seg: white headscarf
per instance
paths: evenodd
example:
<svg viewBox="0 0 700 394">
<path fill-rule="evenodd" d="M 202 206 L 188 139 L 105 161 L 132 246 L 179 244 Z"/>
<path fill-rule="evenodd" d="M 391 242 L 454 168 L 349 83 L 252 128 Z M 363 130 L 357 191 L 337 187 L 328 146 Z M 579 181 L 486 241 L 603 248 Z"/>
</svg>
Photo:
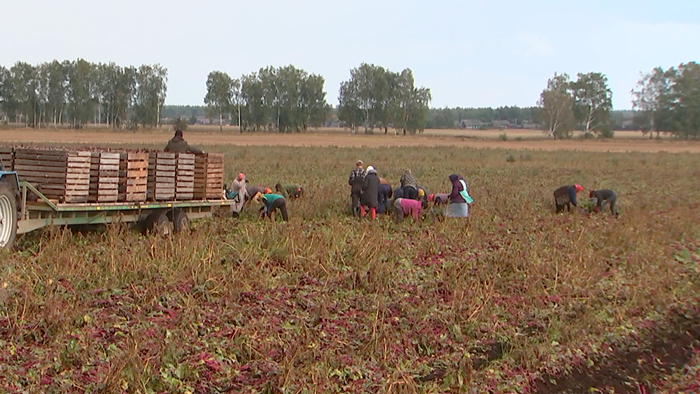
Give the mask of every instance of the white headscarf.
<svg viewBox="0 0 700 394">
<path fill-rule="evenodd" d="M 376 174 L 377 172 L 373 166 L 368 166 L 366 172 L 367 174 L 371 173 L 375 173 Z"/>
</svg>

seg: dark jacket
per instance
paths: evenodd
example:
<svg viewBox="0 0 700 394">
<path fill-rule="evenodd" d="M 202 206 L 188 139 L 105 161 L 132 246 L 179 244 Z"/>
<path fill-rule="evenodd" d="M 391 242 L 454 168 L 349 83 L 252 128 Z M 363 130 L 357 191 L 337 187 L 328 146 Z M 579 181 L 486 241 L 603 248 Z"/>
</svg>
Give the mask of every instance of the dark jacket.
<svg viewBox="0 0 700 394">
<path fill-rule="evenodd" d="M 364 181 L 362 192 L 361 201 L 362 205 L 367 206 L 371 208 L 377 208 L 378 204 L 378 198 L 380 182 L 378 175 L 374 171 L 366 174 Z"/>
<path fill-rule="evenodd" d="M 388 210 L 390 210 L 390 200 L 392 195 L 392 191 L 390 185 L 386 184 L 381 184 L 381 179 L 380 182 L 378 197 L 378 202 L 377 213 L 383 213 Z"/>
<path fill-rule="evenodd" d="M 556 204 L 561 206 L 570 203 L 576 206 L 577 204 L 576 189 L 574 185 L 566 185 L 568 186 L 563 186 L 559 188 L 554 191 L 554 196 Z"/>
<path fill-rule="evenodd" d="M 249 200 L 255 196 L 258 192 L 262 194 L 265 194 L 265 187 L 259 186 L 247 186 L 246 189 L 246 195 L 245 200 Z"/>
<path fill-rule="evenodd" d="M 166 152 L 181 153 L 185 153 L 202 154 L 203 152 L 199 149 L 191 146 L 181 137 L 175 136 L 169 141 L 164 150 Z"/>
<path fill-rule="evenodd" d="M 460 176 L 456 175 L 451 175 L 449 179 L 452 183 L 452 190 L 449 196 L 451 203 L 466 203 L 466 200 L 462 196 L 460 192 L 465 189 L 460 181 L 464 179 Z"/>
</svg>

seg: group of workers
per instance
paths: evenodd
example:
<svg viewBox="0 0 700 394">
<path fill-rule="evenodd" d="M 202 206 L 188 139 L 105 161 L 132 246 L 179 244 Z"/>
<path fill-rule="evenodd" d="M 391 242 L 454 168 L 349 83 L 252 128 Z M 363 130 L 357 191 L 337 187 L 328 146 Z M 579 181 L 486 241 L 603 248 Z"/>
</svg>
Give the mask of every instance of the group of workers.
<svg viewBox="0 0 700 394">
<path fill-rule="evenodd" d="M 369 166 L 365 169 L 363 160 L 357 160 L 354 168 L 347 179 L 351 189 L 352 212 L 354 216 L 364 218 L 369 210 L 371 219 L 375 220 L 378 214 L 389 214 L 393 211 L 396 221 L 401 222 L 408 215 L 418 222 L 431 203 L 435 206 L 446 205 L 445 217 L 469 217 L 469 205 L 474 202 L 468 191 L 467 183 L 461 175 L 453 174 L 448 176 L 451 186 L 451 193 L 429 194 L 425 188 L 420 185 L 410 169 L 406 169 L 400 179 L 400 187 L 394 190 L 386 179 L 380 177 L 375 167 Z M 277 210 L 281 215 L 283 221 L 288 221 L 287 198 L 301 198 L 304 193 L 303 187 L 296 185 L 285 185 L 278 183 L 274 186 L 274 190 L 263 186 L 248 186 L 244 174 L 240 172 L 230 186 L 224 185 L 223 197 L 234 202 L 231 209 L 234 216 L 238 216 L 245 205 L 251 201 L 261 205 L 259 212 L 262 219 L 267 218 L 274 220 Z M 578 207 L 577 193 L 584 190 L 580 184 L 561 186 L 553 192 L 557 214 L 565 209 L 571 212 L 571 206 Z M 602 212 L 609 204 L 612 215 L 617 216 L 616 204 L 617 194 L 611 189 L 590 190 L 589 196 L 595 203 L 594 212 Z M 182 131 L 178 129 L 166 146 L 165 151 L 172 152 L 202 154 L 202 150 L 191 146 L 184 140 Z"/>
<path fill-rule="evenodd" d="M 418 181 L 410 169 L 406 169 L 400 179 L 400 187 L 394 191 L 387 180 L 379 176 L 374 166 L 368 166 L 365 170 L 363 160 L 357 160 L 354 168 L 347 179 L 351 189 L 352 210 L 354 216 L 365 217 L 369 209 L 372 221 L 376 219 L 377 213 L 392 213 L 392 207 L 391 200 L 393 196 L 393 212 L 398 223 L 408 216 L 412 216 L 417 222 L 431 202 L 436 205 L 448 204 L 445 214 L 448 217 L 469 217 L 469 206 L 473 201 L 468 192 L 467 184 L 463 177 L 457 174 L 453 174 L 448 177 L 452 187 L 451 193 L 435 194 L 429 194 L 425 188 L 419 185 Z"/>
</svg>

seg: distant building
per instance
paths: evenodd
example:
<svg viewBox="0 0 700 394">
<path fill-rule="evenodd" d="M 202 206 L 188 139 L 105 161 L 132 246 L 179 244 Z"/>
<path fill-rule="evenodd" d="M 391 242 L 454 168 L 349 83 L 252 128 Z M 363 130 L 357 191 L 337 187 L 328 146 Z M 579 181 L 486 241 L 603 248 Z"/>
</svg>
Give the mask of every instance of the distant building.
<svg viewBox="0 0 700 394">
<path fill-rule="evenodd" d="M 462 129 L 481 129 L 484 124 L 483 122 L 477 119 L 463 119 L 455 123 L 457 124 L 455 125 Z"/>
<path fill-rule="evenodd" d="M 510 121 L 506 120 L 493 120 L 492 122 L 492 126 L 493 128 L 504 129 L 511 128 L 511 124 Z"/>
</svg>

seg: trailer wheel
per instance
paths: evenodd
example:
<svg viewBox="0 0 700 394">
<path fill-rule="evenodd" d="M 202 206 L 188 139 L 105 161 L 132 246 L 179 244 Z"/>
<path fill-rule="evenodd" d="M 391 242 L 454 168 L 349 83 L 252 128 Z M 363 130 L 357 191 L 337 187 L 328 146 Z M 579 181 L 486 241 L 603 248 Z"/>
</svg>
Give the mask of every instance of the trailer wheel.
<svg viewBox="0 0 700 394">
<path fill-rule="evenodd" d="M 16 237 L 17 229 L 17 209 L 16 194 L 13 188 L 6 183 L 0 183 L 0 248 L 9 248 L 13 246 Z"/>
<path fill-rule="evenodd" d="M 180 209 L 176 209 L 168 212 L 168 217 L 172 223 L 173 231 L 175 233 L 185 232 L 185 233 L 189 232 L 190 227 L 189 226 L 189 220 L 186 213 Z"/>
<path fill-rule="evenodd" d="M 169 236 L 172 232 L 172 223 L 168 217 L 167 213 L 163 211 L 151 213 L 146 219 L 146 229 L 148 232 L 155 233 L 160 235 Z"/>
</svg>

